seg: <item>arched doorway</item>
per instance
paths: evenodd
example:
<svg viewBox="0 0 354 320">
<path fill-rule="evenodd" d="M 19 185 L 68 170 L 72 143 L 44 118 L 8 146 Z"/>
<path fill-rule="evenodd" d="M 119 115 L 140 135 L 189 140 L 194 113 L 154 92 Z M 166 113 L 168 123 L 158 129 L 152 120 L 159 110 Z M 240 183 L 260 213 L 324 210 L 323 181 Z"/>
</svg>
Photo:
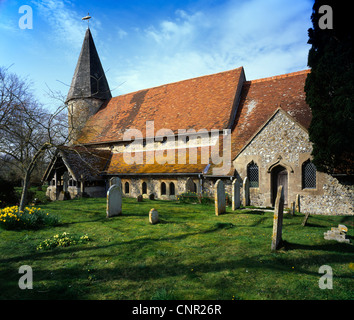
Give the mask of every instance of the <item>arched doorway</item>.
<svg viewBox="0 0 354 320">
<path fill-rule="evenodd" d="M 286 168 L 280 165 L 278 165 L 273 168 L 271 172 L 271 177 L 272 189 L 271 187 L 272 195 L 272 205 L 274 206 L 277 194 L 278 187 L 281 185 L 283 186 L 284 194 L 284 205 L 288 204 L 287 198 L 288 200 L 288 172 Z"/>
</svg>

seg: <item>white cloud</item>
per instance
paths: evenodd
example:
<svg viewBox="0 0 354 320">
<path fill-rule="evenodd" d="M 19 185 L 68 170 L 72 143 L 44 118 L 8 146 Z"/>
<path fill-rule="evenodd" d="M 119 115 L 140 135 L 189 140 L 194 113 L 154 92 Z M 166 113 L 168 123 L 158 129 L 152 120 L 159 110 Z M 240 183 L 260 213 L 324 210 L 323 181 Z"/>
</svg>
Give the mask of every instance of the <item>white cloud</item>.
<svg viewBox="0 0 354 320">
<path fill-rule="evenodd" d="M 234 0 L 212 10 L 206 9 L 191 13 L 181 10 L 176 10 L 174 19 L 164 19 L 157 24 L 148 26 L 136 36 L 143 50 L 134 58 L 130 57 L 126 61 L 125 68 L 114 71 L 114 83 L 119 84 L 126 81 L 117 91 L 115 95 L 194 77 L 232 69 L 244 65 L 247 78 L 252 79 L 275 75 L 298 70 L 306 68 L 308 48 L 307 39 L 307 31 L 311 23 L 310 19 L 312 3 L 307 0 L 292 2 L 280 0 L 255 0 L 242 2 Z"/>
<path fill-rule="evenodd" d="M 44 1 L 36 0 L 31 1 L 36 7 L 37 11 L 42 18 L 47 21 L 52 30 L 48 30 L 48 35 L 58 42 L 63 44 L 69 49 L 76 49 L 81 47 L 86 27 L 87 29 L 87 24 L 82 22 L 79 14 L 75 11 L 71 2 L 66 0 L 46 0 Z M 95 25 L 99 26 L 100 23 L 96 18 Z"/>
</svg>

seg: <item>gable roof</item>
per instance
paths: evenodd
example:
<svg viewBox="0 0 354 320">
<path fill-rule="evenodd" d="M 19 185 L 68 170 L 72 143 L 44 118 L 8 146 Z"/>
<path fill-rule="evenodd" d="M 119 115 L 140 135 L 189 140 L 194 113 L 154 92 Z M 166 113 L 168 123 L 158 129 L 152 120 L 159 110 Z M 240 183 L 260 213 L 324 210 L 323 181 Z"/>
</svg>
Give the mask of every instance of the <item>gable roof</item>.
<svg viewBox="0 0 354 320">
<path fill-rule="evenodd" d="M 231 161 L 235 158 L 243 148 L 254 136 L 280 109 L 285 112 L 300 125 L 307 129 L 311 121 L 311 111 L 305 100 L 304 86 L 307 75 L 310 71 L 306 70 L 274 77 L 250 81 L 244 81 L 243 67 L 230 71 L 208 76 L 183 81 L 132 93 L 113 98 L 105 104 L 101 108 L 88 122 L 81 137 L 81 142 L 92 143 L 102 143 L 122 140 L 124 131 L 129 128 L 133 128 L 141 130 L 145 138 L 145 129 L 146 121 L 155 120 L 155 134 L 158 129 L 167 128 L 177 133 L 179 129 L 220 129 L 231 128 Z M 113 153 L 112 158 L 103 165 L 103 161 L 98 167 L 105 173 L 110 175 L 135 174 L 180 174 L 197 173 L 212 174 L 214 168 L 219 166 L 202 164 L 200 157 L 201 148 L 198 148 L 198 160 L 196 164 L 189 164 L 188 151 L 186 164 L 178 164 L 177 157 L 174 165 L 170 163 L 161 164 L 160 159 L 156 158 L 154 164 L 126 164 L 123 153 Z M 72 153 L 65 151 L 71 155 L 70 162 L 75 162 L 78 169 L 85 164 Z M 220 174 L 225 175 L 233 175 L 234 168 L 229 170 Z M 219 145 L 220 155 L 224 143 L 220 139 Z M 178 155 L 179 150 L 175 149 L 174 157 Z M 104 158 L 108 159 L 109 150 Z M 75 148 L 75 154 L 80 150 Z"/>
<path fill-rule="evenodd" d="M 89 119 L 78 140 L 80 144 L 122 141 L 125 130 L 132 128 L 140 130 L 145 138 L 146 128 L 146 121 L 154 121 L 155 134 L 160 129 L 167 128 L 177 133 L 179 129 L 205 129 L 209 130 L 231 128 L 236 112 L 237 104 L 245 78 L 243 68 L 241 67 L 233 70 L 168 84 L 115 97 L 103 105 L 98 112 Z"/>
<path fill-rule="evenodd" d="M 57 148 L 56 154 L 53 158 L 46 171 L 42 179 L 42 181 L 48 180 L 52 172 L 55 168 L 58 158 L 61 158 L 68 170 L 75 180 L 80 181 L 83 175 L 84 180 L 94 180 L 98 179 L 101 174 L 105 171 L 108 165 L 111 158 L 111 150 L 100 150 L 92 147 L 74 146 L 67 147 L 65 146 L 61 146 Z"/>
<path fill-rule="evenodd" d="M 243 86 L 239 107 L 232 130 L 231 149 L 232 147 L 232 160 L 236 156 L 245 145 L 264 124 L 271 118 L 278 108 L 280 108 L 294 118 L 299 124 L 308 130 L 312 117 L 311 110 L 305 100 L 306 95 L 304 89 L 306 77 L 310 70 L 295 72 L 273 77 L 250 81 L 246 81 Z"/>
<path fill-rule="evenodd" d="M 89 27 L 86 32 L 81 50 L 70 88 L 66 101 L 66 102 L 76 98 L 95 98 L 105 100 L 111 99 L 111 95 L 108 83 L 103 69 L 90 31 Z"/>
</svg>

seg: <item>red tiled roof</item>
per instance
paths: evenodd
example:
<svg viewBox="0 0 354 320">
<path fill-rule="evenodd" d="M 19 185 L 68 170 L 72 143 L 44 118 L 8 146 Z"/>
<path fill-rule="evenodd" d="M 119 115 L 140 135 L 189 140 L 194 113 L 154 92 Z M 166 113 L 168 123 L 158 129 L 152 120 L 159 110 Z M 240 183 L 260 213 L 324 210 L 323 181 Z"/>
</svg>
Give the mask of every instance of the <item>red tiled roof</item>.
<svg viewBox="0 0 354 320">
<path fill-rule="evenodd" d="M 270 117 L 273 115 L 278 108 L 282 109 L 294 118 L 300 124 L 307 129 L 309 127 L 312 117 L 310 107 L 306 104 L 304 88 L 307 75 L 310 71 L 306 70 L 297 72 L 268 78 L 249 81 L 244 82 L 239 105 L 235 121 L 232 130 L 232 140 L 231 144 L 232 150 L 232 159 L 236 156 L 244 146 Z"/>
<path fill-rule="evenodd" d="M 103 105 L 97 113 L 89 119 L 78 141 L 80 143 L 96 143 L 122 140 L 124 131 L 130 128 L 139 129 L 145 137 L 146 121 L 154 121 L 155 132 L 160 129 L 165 128 L 170 129 L 176 133 L 181 129 L 217 129 L 221 130 L 232 126 L 233 114 L 235 103 L 238 99 L 244 79 L 243 67 L 233 70 L 164 85 L 115 97 Z"/>
<path fill-rule="evenodd" d="M 274 114 L 279 107 L 286 112 L 304 127 L 308 128 L 311 121 L 311 111 L 305 100 L 304 84 L 309 70 L 302 71 L 269 78 L 243 82 L 243 69 L 239 68 L 231 71 L 170 84 L 117 97 L 112 99 L 97 112 L 89 121 L 84 131 L 81 142 L 94 143 L 122 140 L 124 130 L 131 128 L 140 129 L 145 136 L 145 123 L 149 120 L 155 120 L 155 132 L 162 128 L 168 128 L 175 132 L 179 129 L 215 129 L 232 128 L 231 141 L 231 159 L 232 161 L 245 145 Z M 177 158 L 174 164 L 160 164 L 157 158 L 153 164 L 126 164 L 122 153 L 114 153 L 106 172 L 107 174 L 148 173 L 202 173 L 208 165 L 200 163 L 200 148 L 198 148 L 198 164 L 189 164 L 187 155 L 187 164 L 178 164 Z M 229 123 L 233 120 L 234 103 L 238 101 L 238 85 L 243 83 L 234 124 Z M 233 168 L 228 172 L 224 175 L 233 175 Z M 208 169 L 208 174 L 212 173 L 213 165 Z M 224 145 L 220 140 L 220 151 Z M 175 150 L 176 157 L 179 150 Z"/>
</svg>

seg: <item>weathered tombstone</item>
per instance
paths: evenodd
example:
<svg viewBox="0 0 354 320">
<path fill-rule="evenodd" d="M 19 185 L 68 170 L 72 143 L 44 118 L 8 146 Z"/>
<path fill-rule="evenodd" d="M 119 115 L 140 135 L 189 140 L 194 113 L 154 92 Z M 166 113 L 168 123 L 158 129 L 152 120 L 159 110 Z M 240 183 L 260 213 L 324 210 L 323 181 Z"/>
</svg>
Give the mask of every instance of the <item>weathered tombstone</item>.
<svg viewBox="0 0 354 320">
<path fill-rule="evenodd" d="M 154 194 L 152 192 L 149 196 L 150 201 L 151 200 L 154 200 L 155 198 Z"/>
<path fill-rule="evenodd" d="M 296 212 L 299 212 L 300 214 L 300 195 L 298 194 L 296 195 L 295 208 Z"/>
<path fill-rule="evenodd" d="M 250 205 L 250 201 L 249 186 L 249 181 L 248 177 L 245 177 L 243 183 L 243 202 L 244 206 L 248 206 Z"/>
<path fill-rule="evenodd" d="M 281 243 L 282 239 L 282 225 L 283 219 L 284 199 L 284 195 L 283 186 L 279 186 L 275 203 L 274 213 L 273 226 L 273 230 L 271 248 L 272 251 L 276 251 Z"/>
<path fill-rule="evenodd" d="M 293 202 L 295 201 L 291 202 L 291 205 L 290 212 L 293 217 L 295 214 L 295 202 Z"/>
<path fill-rule="evenodd" d="M 106 214 L 107 212 L 107 218 L 118 216 L 122 214 L 122 195 L 121 184 L 119 183 L 116 185 L 112 185 L 109 189 L 107 193 L 107 209 Z"/>
<path fill-rule="evenodd" d="M 235 179 L 232 183 L 232 210 L 236 210 L 236 209 L 240 208 L 240 183 L 238 179 Z"/>
<path fill-rule="evenodd" d="M 338 242 L 345 243 L 350 243 L 350 239 L 347 237 L 346 233 L 348 232 L 348 228 L 344 225 L 339 224 L 337 228 L 333 227 L 328 231 L 324 233 L 324 239 L 327 240 L 334 240 Z"/>
<path fill-rule="evenodd" d="M 305 226 L 309 218 L 310 214 L 309 212 L 307 213 L 306 213 L 305 217 L 302 223 L 302 226 Z"/>
<path fill-rule="evenodd" d="M 69 178 L 69 176 L 68 172 L 65 172 L 63 175 L 63 190 L 64 192 L 68 192 Z"/>
<path fill-rule="evenodd" d="M 193 180 L 189 177 L 186 181 L 186 186 L 185 188 L 186 192 L 194 192 L 194 184 Z"/>
<path fill-rule="evenodd" d="M 224 185 L 222 181 L 223 180 L 218 179 L 214 187 L 215 188 L 214 192 L 215 196 L 215 213 L 217 216 L 226 212 L 226 201 Z"/>
<path fill-rule="evenodd" d="M 121 181 L 119 177 L 114 177 L 110 178 L 109 183 L 110 188 L 112 185 L 117 185 L 121 183 Z"/>
<path fill-rule="evenodd" d="M 68 191 L 68 188 L 69 176 L 68 172 L 65 172 L 63 175 L 63 190 L 59 193 L 58 200 L 62 201 L 65 200 L 69 200 L 71 199 L 70 194 Z"/>
<path fill-rule="evenodd" d="M 158 211 L 153 208 L 152 208 L 149 213 L 149 220 L 150 224 L 155 224 L 159 222 Z"/>
<path fill-rule="evenodd" d="M 138 195 L 137 198 L 137 202 L 143 202 L 143 196 L 142 195 Z"/>
</svg>

